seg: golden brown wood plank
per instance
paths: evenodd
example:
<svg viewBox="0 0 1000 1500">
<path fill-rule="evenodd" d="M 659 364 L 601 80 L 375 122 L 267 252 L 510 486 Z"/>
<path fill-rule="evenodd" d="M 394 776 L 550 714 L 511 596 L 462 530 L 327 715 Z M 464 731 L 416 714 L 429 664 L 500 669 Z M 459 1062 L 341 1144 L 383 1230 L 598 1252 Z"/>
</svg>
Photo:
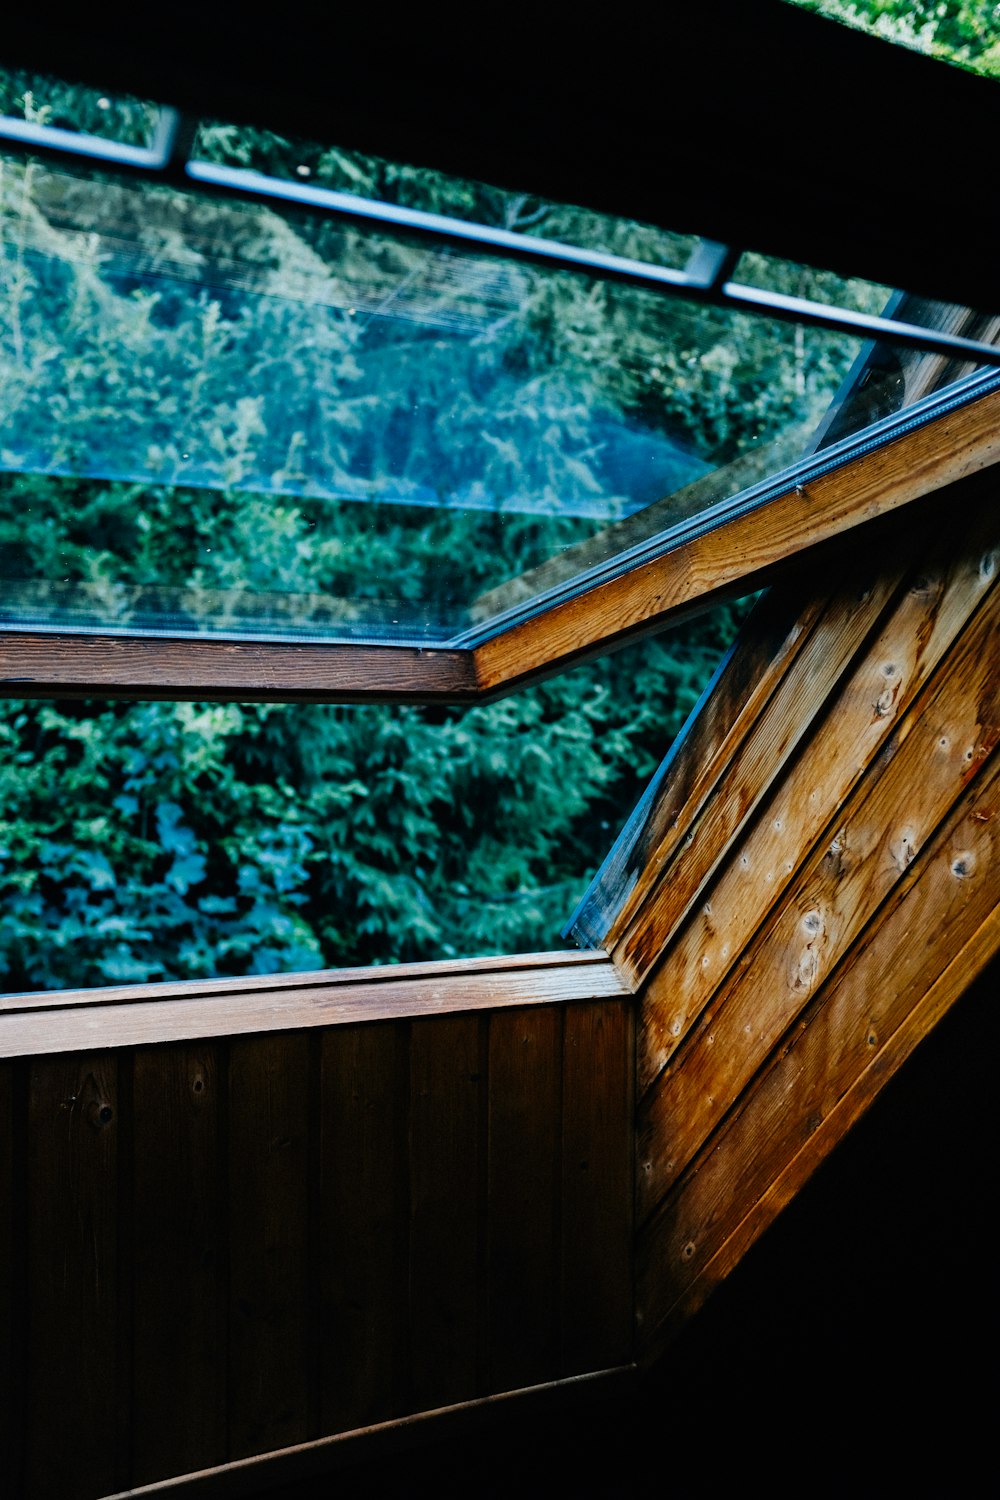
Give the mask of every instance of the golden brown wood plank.
<svg viewBox="0 0 1000 1500">
<path fill-rule="evenodd" d="M 772 591 L 759 601 L 702 700 L 674 742 L 578 909 L 569 931 L 577 942 L 604 948 L 613 943 L 688 833 L 690 824 L 757 720 L 823 611 L 825 600 L 790 591 Z"/>
<path fill-rule="evenodd" d="M 109 1053 L 36 1062 L 31 1067 L 28 1148 L 28 1318 L 25 1489 L 27 1500 L 87 1500 L 118 1487 L 124 1478 L 117 1410 L 123 1373 L 119 1369 L 118 1157 L 119 1115 L 117 1059 Z"/>
<path fill-rule="evenodd" d="M 223 1461 L 227 1454 L 226 1408 L 227 1250 L 224 1240 L 225 1183 L 222 1137 L 225 1078 L 220 1073 L 217 1049 L 207 1044 L 139 1049 L 133 1060 L 133 1136 L 131 1246 L 133 1265 L 133 1483 L 142 1483 Z"/>
<path fill-rule="evenodd" d="M 728 764 L 703 806 L 682 814 L 683 840 L 670 839 L 668 853 L 651 881 L 627 905 L 613 938 L 615 959 L 634 985 L 638 985 L 659 959 L 670 934 L 700 895 L 726 856 L 731 842 L 744 829 L 810 730 L 813 719 L 820 712 L 896 590 L 898 573 L 872 576 L 831 598 L 758 720 Z"/>
<path fill-rule="evenodd" d="M 785 888 L 822 831 L 910 705 L 997 574 L 996 522 L 987 514 L 949 560 L 933 561 L 915 576 L 834 695 L 815 718 L 808 740 L 746 834 L 728 848 L 725 863 L 707 898 L 669 938 L 668 958 L 650 978 L 643 997 L 638 1066 L 639 1089 L 647 1088 L 664 1067 Z"/>
<path fill-rule="evenodd" d="M 995 587 L 915 708 L 895 733 L 886 752 L 846 805 L 830 839 L 824 839 L 789 886 L 787 894 L 681 1049 L 639 1109 L 639 1218 L 651 1212 L 746 1085 L 781 1036 L 848 951 L 1000 740 L 1000 679 L 991 655 L 1000 622 L 1000 589 Z"/>
<path fill-rule="evenodd" d="M 211 698 L 215 701 L 465 701 L 477 692 L 472 652 L 386 645 L 264 643 L 197 638 L 182 639 L 3 631 L 0 635 L 0 694 L 10 697 L 99 697 L 155 699 Z"/>
<path fill-rule="evenodd" d="M 563 1371 L 570 1374 L 630 1360 L 632 1353 L 633 1288 L 632 1279 L 633 1015 L 629 1002 L 607 1002 L 598 1006 L 571 1006 L 564 1013 L 563 1072 L 562 1247 L 562 1295 Z"/>
<path fill-rule="evenodd" d="M 400 1022 L 335 1029 L 321 1038 L 320 1201 L 318 1254 L 321 1296 L 320 1429 L 327 1434 L 388 1419 L 402 1408 L 408 1339 L 407 1288 L 408 1195 L 407 1188 L 408 1069 L 408 1023 Z"/>
<path fill-rule="evenodd" d="M 482 692 L 507 688 L 537 672 L 662 624 L 715 597 L 749 592 L 771 579 L 777 566 L 796 555 L 996 463 L 1000 455 L 1000 393 L 993 392 L 842 466 L 704 535 L 679 543 L 673 550 L 504 631 L 475 648 L 477 679 Z"/>
<path fill-rule="evenodd" d="M 965 794 L 932 843 L 917 858 L 870 930 L 778 1051 L 746 1100 L 704 1151 L 696 1167 L 640 1233 L 638 1270 L 646 1354 L 690 1316 L 856 1120 L 910 1053 L 1000 948 L 1000 763 L 997 759 Z"/>
<path fill-rule="evenodd" d="M 242 1038 L 230 1045 L 228 1088 L 229 1126 L 229 1209 L 230 1293 L 229 1408 L 230 1456 L 238 1457 L 309 1439 L 309 1349 L 316 1318 L 308 1302 L 308 1177 L 309 1037 L 301 1034 Z"/>
<path fill-rule="evenodd" d="M 485 1243 L 483 1231 L 485 1173 L 486 1043 L 485 1021 L 477 1017 L 459 1016 L 411 1023 L 410 1283 L 412 1400 L 416 1410 L 470 1399 L 480 1393 L 480 1320 L 485 1310 L 481 1300 Z"/>
<path fill-rule="evenodd" d="M 488 1388 L 494 1392 L 532 1385 L 557 1374 L 559 1359 L 559 1204 L 561 1133 L 562 1011 L 553 1008 L 499 1012 L 490 1018 L 489 1050 L 488 1227 Z"/>
<path fill-rule="evenodd" d="M 168 984 L 0 999 L 0 1057 L 51 1053 L 94 1047 L 135 1045 L 354 1024 L 374 1020 L 390 1020 L 618 996 L 629 993 L 623 978 L 604 954 L 563 954 L 524 958 L 335 971 L 325 974 Z"/>
</svg>

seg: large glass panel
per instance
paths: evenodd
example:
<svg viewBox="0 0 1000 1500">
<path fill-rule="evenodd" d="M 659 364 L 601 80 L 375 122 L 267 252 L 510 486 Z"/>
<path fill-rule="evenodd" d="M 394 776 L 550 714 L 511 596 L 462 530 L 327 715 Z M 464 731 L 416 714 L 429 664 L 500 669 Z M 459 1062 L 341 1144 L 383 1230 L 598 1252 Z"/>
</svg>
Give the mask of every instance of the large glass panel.
<svg viewBox="0 0 1000 1500">
<path fill-rule="evenodd" d="M 726 605 L 686 625 L 495 704 L 464 709 L 427 708 L 0 702 L 0 991 L 9 992 L 557 949 L 563 926 L 738 627 L 745 605 Z"/>
<path fill-rule="evenodd" d="M 29 124 L 93 136 L 122 145 L 148 147 L 152 144 L 161 111 L 152 102 L 81 85 L 71 85 L 49 75 L 23 70 L 0 69 L 0 115 Z"/>
</svg>

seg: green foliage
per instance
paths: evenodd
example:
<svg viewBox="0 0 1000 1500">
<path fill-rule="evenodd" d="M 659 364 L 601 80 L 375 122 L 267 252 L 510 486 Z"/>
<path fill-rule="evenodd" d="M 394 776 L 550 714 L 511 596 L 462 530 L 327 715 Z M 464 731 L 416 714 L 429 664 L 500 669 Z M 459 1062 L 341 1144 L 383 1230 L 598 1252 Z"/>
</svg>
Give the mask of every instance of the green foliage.
<svg viewBox="0 0 1000 1500">
<path fill-rule="evenodd" d="M 595 532 L 630 496 L 614 467 L 622 433 L 677 455 L 678 471 L 657 469 L 647 499 L 821 414 L 855 349 L 847 339 L 795 330 L 577 276 L 445 253 L 329 220 L 7 161 L 0 182 L 0 404 L 0 549 L 5 619 L 207 630 L 305 630 L 439 639 L 464 626 L 475 597 Z M 739 610 L 727 607 L 689 626 L 501 702 L 472 710 L 8 702 L 0 714 L 0 974 L 7 989 L 245 973 L 549 948 L 735 630 Z M 660 231 L 267 134 L 211 125 L 201 132 L 201 154 L 435 209 L 680 264 L 690 244 Z M 151 123 L 145 106 L 18 75 L 0 75 L 0 108 L 52 123 L 141 139 Z M 813 273 L 776 271 L 809 296 Z"/>
<path fill-rule="evenodd" d="M 1000 77 L 1000 21 L 995 0 L 791 0 L 804 8 L 816 11 L 896 43 L 989 76 Z"/>
</svg>

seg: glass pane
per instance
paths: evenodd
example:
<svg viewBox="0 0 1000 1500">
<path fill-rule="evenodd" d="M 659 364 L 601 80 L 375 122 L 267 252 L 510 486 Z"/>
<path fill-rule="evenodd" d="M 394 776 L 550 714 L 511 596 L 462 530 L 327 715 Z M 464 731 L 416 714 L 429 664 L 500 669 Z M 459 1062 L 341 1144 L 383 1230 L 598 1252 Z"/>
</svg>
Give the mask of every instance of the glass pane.
<svg viewBox="0 0 1000 1500">
<path fill-rule="evenodd" d="M 890 304 L 895 295 L 892 288 L 857 278 L 842 278 L 831 272 L 816 269 L 754 252 L 745 252 L 740 257 L 733 279 L 739 283 L 866 314 L 893 316 Z"/>
<path fill-rule="evenodd" d="M 205 121 L 198 129 L 191 154 L 193 159 L 332 189 L 366 200 L 399 205 L 475 223 L 680 269 L 685 268 L 699 242 L 696 236 L 673 233 L 654 226 L 548 200 L 334 146 L 325 146 L 259 129 Z"/>
<path fill-rule="evenodd" d="M 21 70 L 0 69 L 0 115 L 30 123 L 97 137 L 130 146 L 150 147 L 159 116 L 159 109 L 155 104 L 129 96 L 108 93 L 81 85 L 72 85 L 47 75 Z"/>
<path fill-rule="evenodd" d="M 320 639 L 444 642 L 752 484 L 954 375 L 946 362 L 879 348 L 874 362 L 859 339 L 702 306 L 667 294 L 456 249 L 323 216 L 20 159 L 0 166 L 0 625 Z"/>
<path fill-rule="evenodd" d="M 497 703 L 465 709 L 10 702 L 0 703 L 0 991 L 8 992 L 558 949 L 562 928 L 738 627 L 746 606 L 728 605 L 666 634 Z"/>
</svg>

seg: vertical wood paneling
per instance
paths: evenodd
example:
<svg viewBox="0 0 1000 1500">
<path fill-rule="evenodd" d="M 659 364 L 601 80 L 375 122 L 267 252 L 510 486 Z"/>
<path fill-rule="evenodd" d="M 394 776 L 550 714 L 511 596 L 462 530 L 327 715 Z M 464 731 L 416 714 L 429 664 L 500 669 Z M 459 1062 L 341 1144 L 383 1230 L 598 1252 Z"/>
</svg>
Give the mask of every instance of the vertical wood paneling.
<svg viewBox="0 0 1000 1500">
<path fill-rule="evenodd" d="M 408 1209 L 407 1188 L 408 1024 L 394 1023 L 331 1029 L 321 1040 L 321 1137 L 319 1251 L 321 1296 L 320 1423 L 323 1434 L 378 1422 L 392 1416 L 406 1396 L 399 1388 L 405 1377 L 407 1321 L 406 1254 Z"/>
<path fill-rule="evenodd" d="M 240 1457 L 303 1441 L 309 1437 L 309 1349 L 313 1318 L 308 1302 L 308 1172 L 309 1036 L 303 1033 L 284 1033 L 240 1039 L 232 1045 L 229 1064 L 229 1116 L 230 1364 L 230 1457 Z"/>
<path fill-rule="evenodd" d="M 31 1497 L 85 1500 L 118 1489 L 121 1475 L 118 1459 L 118 1213 L 117 1172 L 119 1059 L 112 1053 L 89 1053 L 35 1062 L 31 1068 L 28 1159 L 28 1290 L 29 1300 L 26 1494 Z"/>
<path fill-rule="evenodd" d="M 621 1364 L 630 1358 L 632 1341 L 632 1281 L 631 1274 L 633 1121 L 632 1116 L 632 1011 L 624 1002 L 569 1005 L 564 1012 L 563 1085 L 563 1260 L 562 1283 L 563 1375 Z"/>
<path fill-rule="evenodd" d="M 485 1091 L 481 1018 L 461 1016 L 414 1021 L 411 1032 L 411 1204 L 410 1253 L 412 1397 L 417 1410 L 464 1400 L 478 1393 L 480 1238 L 480 1175 L 483 1169 L 481 1134 Z"/>
<path fill-rule="evenodd" d="M 225 1193 L 220 1137 L 221 1105 L 217 1049 L 210 1044 L 145 1048 L 135 1054 L 133 1081 L 134 1132 L 133 1187 L 134 1340 L 133 1385 L 134 1419 L 132 1483 L 139 1484 L 223 1462 L 227 1453 L 225 1412 L 227 1279 L 222 1227 Z"/>
<path fill-rule="evenodd" d="M 488 1259 L 488 1299 L 489 1389 L 495 1392 L 550 1379 L 559 1362 L 559 1208 L 561 1129 L 561 1015 L 555 1009 L 498 1012 L 491 1018 L 489 1042 Z"/>
<path fill-rule="evenodd" d="M 24 1227 L 17 1222 L 18 1208 L 16 1201 L 14 1153 L 15 1121 L 14 1086 L 14 1063 L 0 1062 L 0 1453 L 4 1470 L 15 1491 L 20 1487 L 21 1463 L 21 1427 L 17 1405 L 17 1394 L 21 1385 L 20 1371 L 23 1354 L 16 1346 L 18 1293 L 16 1283 L 17 1255 L 17 1235 Z"/>
</svg>

